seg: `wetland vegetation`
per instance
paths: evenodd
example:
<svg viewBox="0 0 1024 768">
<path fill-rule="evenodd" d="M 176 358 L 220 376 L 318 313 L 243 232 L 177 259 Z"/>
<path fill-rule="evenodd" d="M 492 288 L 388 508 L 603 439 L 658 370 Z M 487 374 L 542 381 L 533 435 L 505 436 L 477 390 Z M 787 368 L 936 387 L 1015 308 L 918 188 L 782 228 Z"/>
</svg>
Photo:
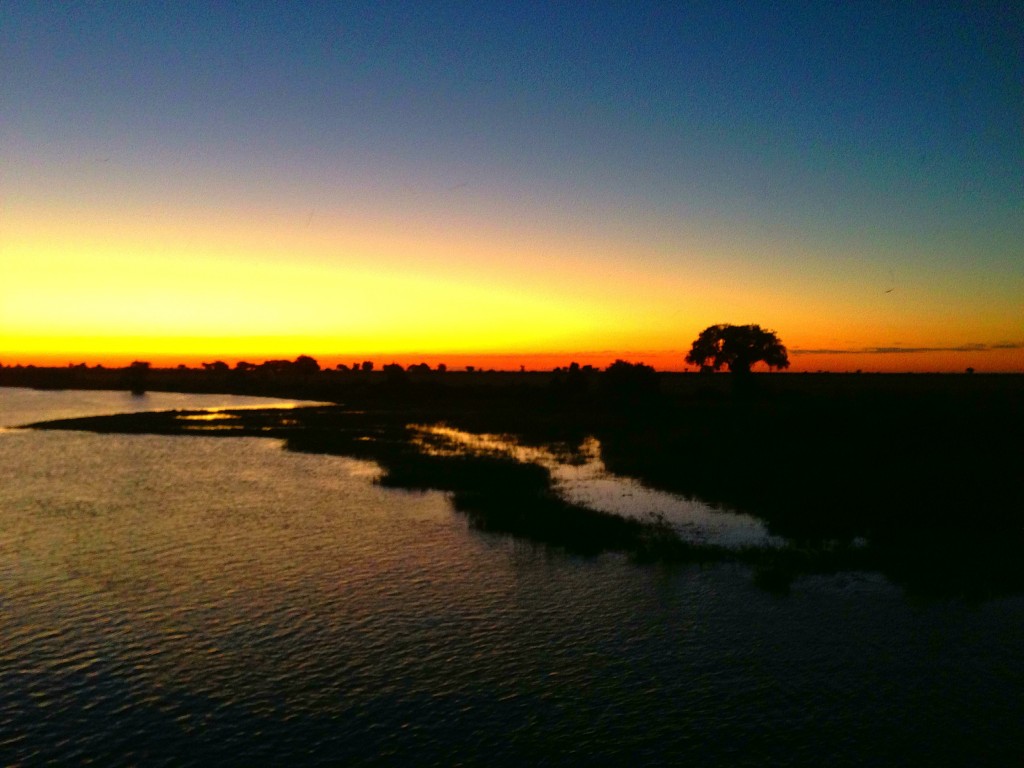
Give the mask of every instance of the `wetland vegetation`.
<svg viewBox="0 0 1024 768">
<path fill-rule="evenodd" d="M 914 592 L 976 598 L 1024 591 L 1024 493 L 1017 474 L 1024 463 L 1024 376 L 772 374 L 657 374 L 648 367 L 623 364 L 606 373 L 570 367 L 552 374 L 414 371 L 346 372 L 309 370 L 262 376 L 258 371 L 148 371 L 149 385 L 189 391 L 228 391 L 314 398 L 333 403 L 289 410 L 247 410 L 210 414 L 144 413 L 51 422 L 37 427 L 112 432 L 276 437 L 290 450 L 370 458 L 382 468 L 379 483 L 392 487 L 445 490 L 472 524 L 588 555 L 606 551 L 624 551 L 639 561 L 682 562 L 732 559 L 752 564 L 757 582 L 780 591 L 802 573 L 876 569 Z M 615 475 L 634 478 L 649 486 L 759 517 L 787 546 L 731 548 L 685 541 L 660 519 L 628 519 L 571 503 L 553 492 L 549 469 L 501 451 L 439 445 L 415 425 L 443 425 L 474 434 L 499 435 L 514 444 L 545 446 L 572 463 L 586 440 L 596 440 L 604 466 Z"/>
</svg>

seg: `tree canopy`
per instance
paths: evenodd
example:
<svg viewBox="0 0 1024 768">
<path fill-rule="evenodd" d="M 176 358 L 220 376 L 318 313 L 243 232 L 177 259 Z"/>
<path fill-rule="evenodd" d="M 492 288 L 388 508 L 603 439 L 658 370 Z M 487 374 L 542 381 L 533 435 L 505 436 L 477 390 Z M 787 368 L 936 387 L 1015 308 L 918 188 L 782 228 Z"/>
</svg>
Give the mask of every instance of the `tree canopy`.
<svg viewBox="0 0 1024 768">
<path fill-rule="evenodd" d="M 763 330 L 759 325 L 743 325 L 717 324 L 704 329 L 693 343 L 690 351 L 685 358 L 686 362 L 705 369 L 719 370 L 724 364 L 732 373 L 749 373 L 754 363 L 763 362 L 770 368 L 783 369 L 789 367 L 788 352 L 774 331 Z"/>
</svg>

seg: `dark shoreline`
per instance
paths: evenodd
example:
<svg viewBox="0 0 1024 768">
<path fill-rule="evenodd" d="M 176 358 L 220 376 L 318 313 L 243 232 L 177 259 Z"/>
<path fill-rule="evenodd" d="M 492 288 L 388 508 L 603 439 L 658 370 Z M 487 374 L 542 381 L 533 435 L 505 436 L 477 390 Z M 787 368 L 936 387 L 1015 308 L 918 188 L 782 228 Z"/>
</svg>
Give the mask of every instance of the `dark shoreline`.
<svg viewBox="0 0 1024 768">
<path fill-rule="evenodd" d="M 579 375 L 463 373 L 408 375 L 330 373 L 289 381 L 249 382 L 229 393 L 315 399 L 340 403 L 332 407 L 301 407 L 282 414 L 260 410 L 230 413 L 230 430 L 207 431 L 218 422 L 188 422 L 167 414 L 139 414 L 51 422 L 38 428 L 172 434 L 257 435 L 283 438 L 289 449 L 371 458 L 384 468 L 383 484 L 406 488 L 433 488 L 452 492 L 455 506 L 480 528 L 506 532 L 583 554 L 617 549 L 643 561 L 684 562 L 729 559 L 751 563 L 760 582 L 780 590 L 799 574 L 854 569 L 879 570 L 914 593 L 975 598 L 1024 592 L 1024 494 L 1018 476 L 1024 461 L 1024 375 L 855 375 L 761 374 L 738 381 L 730 375 L 660 374 L 655 382 L 606 382 L 598 372 Z M 546 469 L 492 456 L 436 457 L 414 448 L 407 425 L 443 423 L 469 432 L 507 434 L 525 443 L 552 444 L 569 453 L 587 437 L 597 437 L 607 469 L 653 486 L 753 514 L 793 543 L 780 551 L 726 551 L 684 544 L 656 524 L 644 525 L 569 505 L 552 494 Z M 164 377 L 174 391 L 222 391 L 230 383 L 173 372 Z"/>
</svg>

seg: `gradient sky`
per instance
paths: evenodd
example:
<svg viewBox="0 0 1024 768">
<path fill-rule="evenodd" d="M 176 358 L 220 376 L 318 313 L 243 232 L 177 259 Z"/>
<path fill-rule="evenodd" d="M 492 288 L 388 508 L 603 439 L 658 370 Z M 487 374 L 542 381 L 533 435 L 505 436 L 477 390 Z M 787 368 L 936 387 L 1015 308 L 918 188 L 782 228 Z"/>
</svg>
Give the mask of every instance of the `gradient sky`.
<svg viewBox="0 0 1024 768">
<path fill-rule="evenodd" d="M 779 332 L 796 370 L 1024 370 L 1024 5 L 1007 3 L 531 3 L 54 3 L 6 1 L 0 10 L 0 362 L 114 362 L 135 357 L 232 360 L 311 354 L 326 362 L 358 358 L 519 360 L 538 367 L 625 357 L 675 369 L 700 329 L 717 322 L 758 323 Z"/>
</svg>

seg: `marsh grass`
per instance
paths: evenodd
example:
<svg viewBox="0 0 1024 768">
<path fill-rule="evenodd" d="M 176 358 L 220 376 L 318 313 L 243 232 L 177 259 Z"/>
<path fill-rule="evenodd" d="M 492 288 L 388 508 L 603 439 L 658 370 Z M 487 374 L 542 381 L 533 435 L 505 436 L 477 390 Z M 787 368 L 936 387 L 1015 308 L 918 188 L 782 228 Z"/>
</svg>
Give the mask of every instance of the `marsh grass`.
<svg viewBox="0 0 1024 768">
<path fill-rule="evenodd" d="M 799 575 L 847 570 L 879 570 L 914 593 L 977 597 L 1024 592 L 1024 484 L 1018 479 L 1024 462 L 1024 378 L 962 379 L 779 376 L 732 394 L 719 378 L 690 376 L 686 393 L 653 395 L 639 402 L 603 398 L 599 392 L 561 387 L 408 387 L 398 394 L 381 387 L 352 390 L 345 405 L 293 409 L 286 412 L 244 410 L 224 413 L 224 420 L 195 420 L 187 414 L 145 413 L 53 422 L 39 427 L 107 432 L 270 436 L 283 439 L 289 450 L 337 454 L 372 460 L 382 467 L 382 486 L 449 492 L 455 505 L 478 529 L 511 534 L 581 553 L 624 552 L 640 563 L 736 561 L 750 566 L 759 585 L 781 592 Z M 649 486 L 758 516 L 790 545 L 773 549 L 731 550 L 684 542 L 661 520 L 627 520 L 569 504 L 554 494 L 548 469 L 495 451 L 476 451 L 424 436 L 409 425 L 440 425 L 475 434 L 508 435 L 523 446 L 540 446 L 571 459 L 590 435 L 600 443 L 600 460 L 613 474 L 634 478 Z"/>
</svg>

